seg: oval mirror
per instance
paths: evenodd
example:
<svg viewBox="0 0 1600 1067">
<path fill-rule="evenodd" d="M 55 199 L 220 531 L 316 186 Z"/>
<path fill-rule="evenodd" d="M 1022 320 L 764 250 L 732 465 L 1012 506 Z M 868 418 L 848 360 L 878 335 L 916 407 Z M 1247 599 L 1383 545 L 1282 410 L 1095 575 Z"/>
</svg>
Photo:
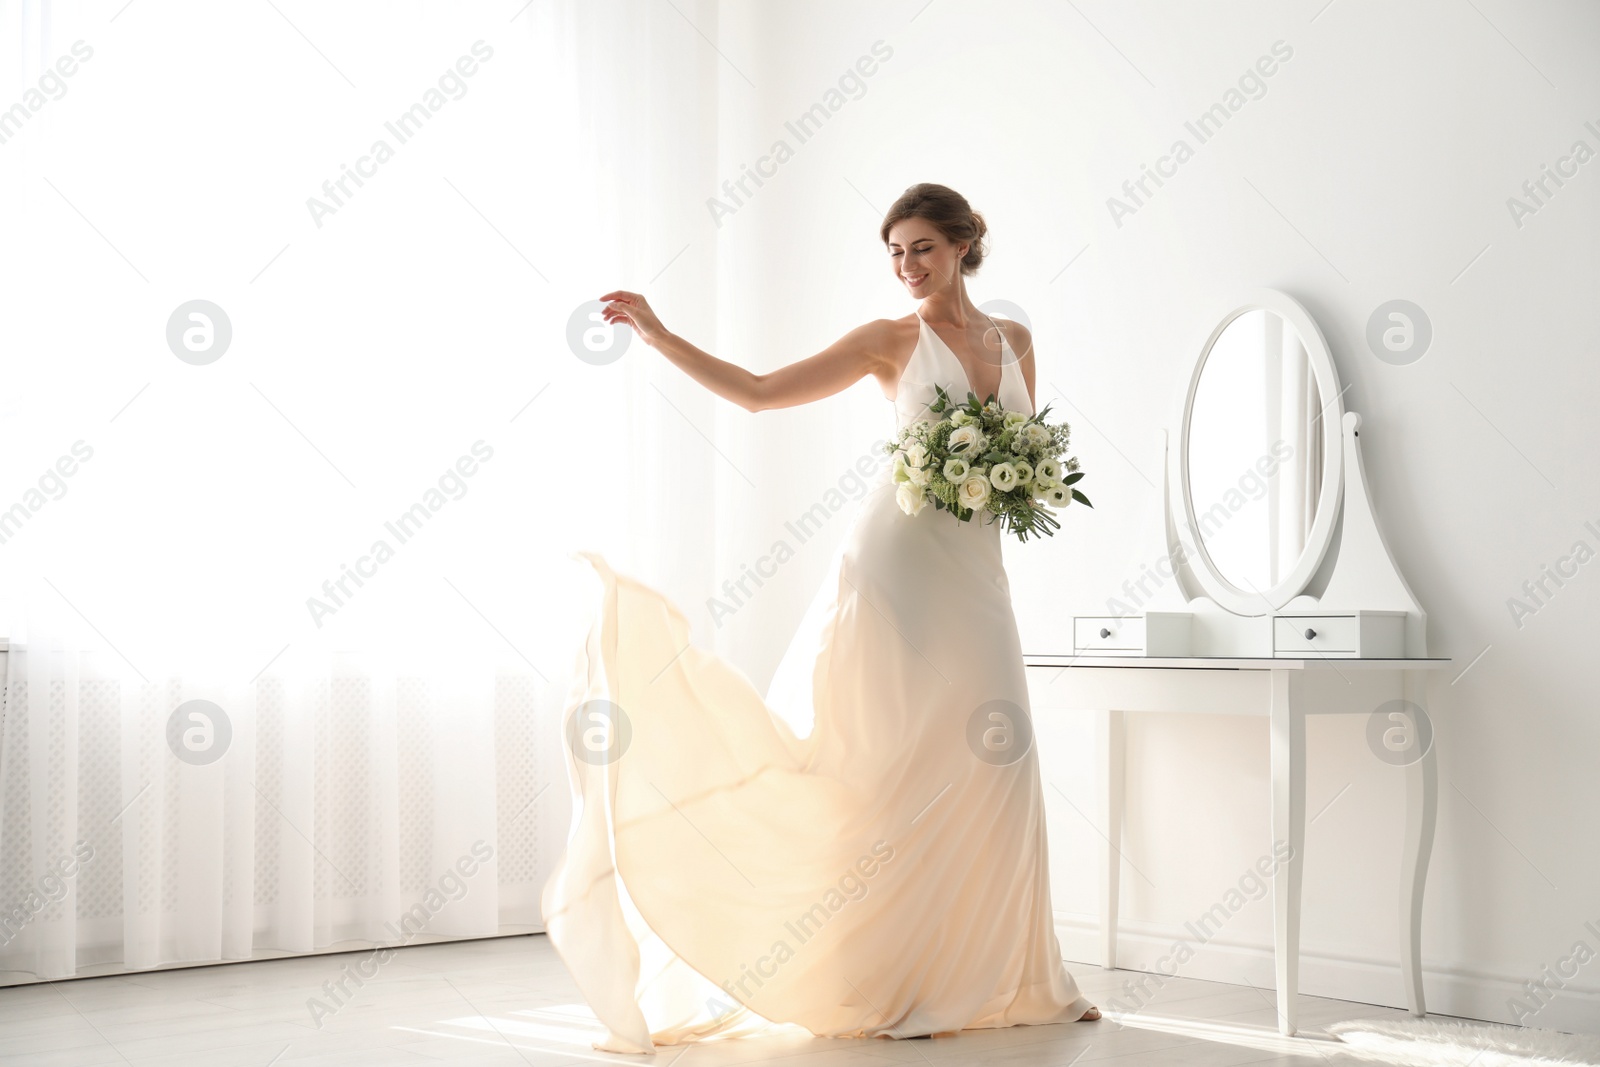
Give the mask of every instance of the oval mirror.
<svg viewBox="0 0 1600 1067">
<path fill-rule="evenodd" d="M 1322 335 L 1303 307 L 1284 294 L 1266 290 L 1224 316 L 1203 347 L 1188 389 L 1181 427 L 1179 472 L 1196 573 L 1213 599 L 1238 614 L 1258 615 L 1274 610 L 1302 592 L 1326 554 L 1339 502 L 1342 404 L 1333 365 Z"/>
</svg>

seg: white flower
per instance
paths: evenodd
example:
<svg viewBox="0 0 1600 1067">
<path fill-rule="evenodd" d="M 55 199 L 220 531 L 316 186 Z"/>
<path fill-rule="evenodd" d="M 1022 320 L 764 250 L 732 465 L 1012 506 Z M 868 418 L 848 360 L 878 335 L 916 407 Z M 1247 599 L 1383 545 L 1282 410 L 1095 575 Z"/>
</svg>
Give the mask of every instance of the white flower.
<svg viewBox="0 0 1600 1067">
<path fill-rule="evenodd" d="M 918 486 L 927 486 L 931 480 L 931 472 L 925 468 L 921 467 L 908 467 L 909 483 Z"/>
<path fill-rule="evenodd" d="M 964 456 L 981 454 L 988 441 L 977 424 L 961 425 L 951 433 L 948 440 L 948 451 Z"/>
<path fill-rule="evenodd" d="M 1053 458 L 1042 458 L 1036 466 L 1036 473 L 1038 478 L 1043 481 L 1056 482 L 1061 481 L 1061 464 Z"/>
<path fill-rule="evenodd" d="M 989 480 L 994 489 L 1000 492 L 1010 491 L 1018 485 L 1018 473 L 1015 467 L 1009 462 L 1001 462 L 994 465 L 989 471 Z"/>
<path fill-rule="evenodd" d="M 913 441 L 905 450 L 906 459 L 909 466 L 919 468 L 925 465 L 927 461 L 927 446 L 919 441 Z"/>
<path fill-rule="evenodd" d="M 900 483 L 908 482 L 910 478 L 910 469 L 907 464 L 905 451 L 897 451 L 893 457 L 893 465 L 892 481 Z"/>
<path fill-rule="evenodd" d="M 944 477 L 953 484 L 958 485 L 967 478 L 970 472 L 970 466 L 967 461 L 958 457 L 952 457 L 946 460 L 942 470 Z"/>
<path fill-rule="evenodd" d="M 1008 430 L 1015 429 L 1023 424 L 1027 420 L 1028 416 L 1021 412 L 1017 411 L 1007 411 L 1004 416 L 1003 421 L 1003 427 Z"/>
<path fill-rule="evenodd" d="M 1032 423 L 1025 427 L 1019 435 L 1019 441 L 1024 448 L 1031 451 L 1038 451 L 1049 445 L 1051 438 L 1051 434 L 1045 427 L 1037 423 Z"/>
<path fill-rule="evenodd" d="M 1071 488 L 1064 485 L 1057 484 L 1049 487 L 1043 494 L 1044 503 L 1051 507 L 1064 507 L 1072 503 Z"/>
<path fill-rule="evenodd" d="M 907 482 L 900 485 L 896 493 L 896 500 L 902 511 L 909 516 L 916 516 L 926 504 L 926 496 L 923 490 L 917 485 Z"/>
<path fill-rule="evenodd" d="M 1034 474 L 1034 468 L 1024 459 L 1018 459 L 1012 464 L 1016 470 L 1019 485 L 1025 486 L 1029 486 L 1033 480 Z"/>
<path fill-rule="evenodd" d="M 988 478 L 980 471 L 975 471 L 970 477 L 960 483 L 958 491 L 958 500 L 961 505 L 975 510 L 983 506 L 988 500 L 990 493 L 990 484 Z"/>
</svg>

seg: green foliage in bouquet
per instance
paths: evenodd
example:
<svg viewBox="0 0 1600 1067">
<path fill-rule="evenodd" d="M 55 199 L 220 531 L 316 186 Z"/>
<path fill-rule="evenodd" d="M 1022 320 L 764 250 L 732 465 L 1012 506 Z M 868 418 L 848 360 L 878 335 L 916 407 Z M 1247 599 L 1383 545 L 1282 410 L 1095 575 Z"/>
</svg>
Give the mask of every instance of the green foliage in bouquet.
<svg viewBox="0 0 1600 1067">
<path fill-rule="evenodd" d="M 980 510 L 993 515 L 1024 543 L 1030 536 L 1051 536 L 1060 525 L 1053 511 L 1076 501 L 1090 507 L 1094 506 L 1076 486 L 1083 477 L 1076 458 L 1061 459 L 1070 445 L 1070 427 L 1065 422 L 1050 424 L 1045 421 L 1050 405 L 1031 416 L 1002 409 L 993 394 L 983 403 L 969 390 L 965 404 L 955 404 L 945 388 L 935 385 L 936 399 L 927 410 L 938 418 L 913 420 L 885 450 L 895 458 L 894 481 L 898 483 L 897 500 L 904 512 L 915 516 L 927 503 L 969 522 Z"/>
</svg>

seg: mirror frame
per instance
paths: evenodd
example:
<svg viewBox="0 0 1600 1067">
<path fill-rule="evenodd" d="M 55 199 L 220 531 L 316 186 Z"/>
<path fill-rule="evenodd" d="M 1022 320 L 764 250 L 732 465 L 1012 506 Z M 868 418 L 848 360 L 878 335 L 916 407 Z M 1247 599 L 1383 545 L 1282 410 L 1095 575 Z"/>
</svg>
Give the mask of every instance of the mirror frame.
<svg viewBox="0 0 1600 1067">
<path fill-rule="evenodd" d="M 1193 551 L 1188 553 L 1192 571 L 1207 595 L 1235 615 L 1256 616 L 1276 611 L 1303 591 L 1326 557 L 1342 501 L 1343 473 L 1342 421 L 1342 391 L 1325 337 L 1306 309 L 1283 291 L 1261 288 L 1250 293 L 1223 316 L 1210 333 L 1196 361 L 1184 396 L 1179 424 L 1176 483 L 1185 522 L 1193 542 Z M 1330 397 L 1321 410 L 1324 469 L 1315 518 L 1304 549 L 1292 570 L 1269 590 L 1242 590 L 1223 575 L 1209 555 L 1199 530 L 1189 483 L 1189 436 L 1193 407 L 1201 376 L 1215 344 L 1225 329 L 1242 314 L 1258 310 L 1275 312 L 1297 331 L 1313 370 L 1320 397 Z"/>
</svg>

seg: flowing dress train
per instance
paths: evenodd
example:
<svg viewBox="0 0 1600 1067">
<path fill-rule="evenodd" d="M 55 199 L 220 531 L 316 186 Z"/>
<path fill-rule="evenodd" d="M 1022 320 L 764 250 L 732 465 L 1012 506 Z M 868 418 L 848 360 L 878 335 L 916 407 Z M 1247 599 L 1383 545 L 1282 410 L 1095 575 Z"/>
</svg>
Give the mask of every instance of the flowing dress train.
<svg viewBox="0 0 1600 1067">
<path fill-rule="evenodd" d="M 563 723 L 574 815 L 566 853 L 542 891 L 548 935 L 607 1033 L 595 1048 L 649 1053 L 655 1046 L 760 1033 L 909 1037 L 957 1030 L 1077 1020 L 1091 1006 L 1065 968 L 1052 921 L 1043 799 L 1019 640 L 997 525 L 925 507 L 916 517 L 902 513 L 885 468 L 857 510 L 765 697 L 732 664 L 690 643 L 690 626 L 680 609 L 656 590 L 613 570 L 598 553 L 580 552 L 599 578 L 599 607 L 574 671 Z M 960 400 L 969 386 L 961 363 L 925 322 L 894 401 L 896 429 L 925 414 L 938 382 Z M 998 399 L 1007 410 L 1032 410 L 1020 370 L 1007 347 Z"/>
</svg>

